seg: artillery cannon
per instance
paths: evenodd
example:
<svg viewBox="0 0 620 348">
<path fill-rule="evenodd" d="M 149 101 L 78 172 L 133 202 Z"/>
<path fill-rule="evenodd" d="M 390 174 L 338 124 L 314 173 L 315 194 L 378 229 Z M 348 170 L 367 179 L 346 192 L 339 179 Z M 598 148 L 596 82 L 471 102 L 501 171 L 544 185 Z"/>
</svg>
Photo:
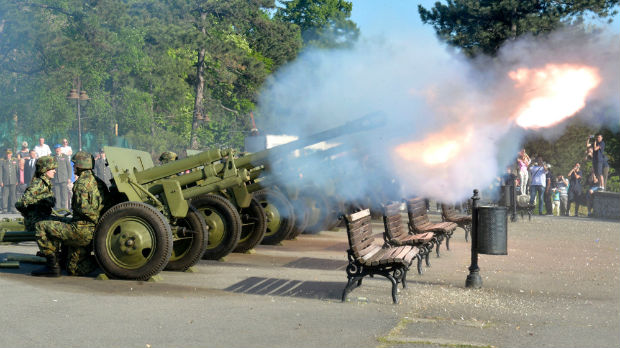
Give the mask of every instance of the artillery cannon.
<svg viewBox="0 0 620 348">
<path fill-rule="evenodd" d="M 324 132 L 267 150 L 236 158 L 233 150 L 210 150 L 156 167 L 149 153 L 136 150 L 111 147 L 105 147 L 108 165 L 113 175 L 110 191 L 106 196 L 106 206 L 97 225 L 93 240 L 94 253 L 101 268 L 109 276 L 115 278 L 145 280 L 165 269 L 172 270 L 184 270 L 192 266 L 205 254 L 208 258 L 217 259 L 229 253 L 238 246 L 245 220 L 253 224 L 246 235 L 250 240 L 246 245 L 255 245 L 263 238 L 266 228 L 264 210 L 246 186 L 251 180 L 249 173 L 251 169 L 264 168 L 272 156 L 284 156 L 294 150 L 345 134 L 370 129 L 376 125 L 376 118 L 366 117 Z M 5 238 L 12 233 L 6 231 Z M 16 239 L 27 237 L 23 234 Z"/>
</svg>

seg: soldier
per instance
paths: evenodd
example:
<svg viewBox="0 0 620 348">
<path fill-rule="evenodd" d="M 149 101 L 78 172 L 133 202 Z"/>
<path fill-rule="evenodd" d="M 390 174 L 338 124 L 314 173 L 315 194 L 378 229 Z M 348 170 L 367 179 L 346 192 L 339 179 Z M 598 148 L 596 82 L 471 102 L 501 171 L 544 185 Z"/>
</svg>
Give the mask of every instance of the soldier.
<svg viewBox="0 0 620 348">
<path fill-rule="evenodd" d="M 55 210 L 64 209 L 68 209 L 68 191 L 69 193 L 68 185 L 71 181 L 72 170 L 69 156 L 62 153 L 62 148 L 60 144 L 56 144 L 54 148 L 56 153 L 55 157 L 58 164 L 56 174 L 52 180 L 53 184 L 54 195 L 56 198 L 56 203 Z"/>
<path fill-rule="evenodd" d="M 51 180 L 55 175 L 57 166 L 57 162 L 55 158 L 50 156 L 44 156 L 36 161 L 35 165 L 36 169 L 35 175 L 20 200 L 14 205 L 24 218 L 24 224 L 27 231 L 35 231 L 35 223 L 47 219 L 51 214 L 56 201 L 52 189 L 52 184 Z"/>
<path fill-rule="evenodd" d="M 167 151 L 165 152 L 164 152 L 160 155 L 159 160 L 160 161 L 162 165 L 176 160 L 178 156 L 177 155 L 177 154 L 171 151 Z"/>
<path fill-rule="evenodd" d="M 18 181 L 17 179 L 18 167 L 18 161 L 12 158 L 12 152 L 9 148 L 6 152 L 6 158 L 2 164 L 2 173 L 0 185 L 3 187 L 2 198 L 3 196 L 3 204 L 2 208 L 5 212 L 9 212 L 9 208 L 13 213 L 17 213 L 14 207 L 16 199 L 16 189 Z"/>
<path fill-rule="evenodd" d="M 92 272 L 95 268 L 96 263 L 90 253 L 90 246 L 93 236 L 95 227 L 103 207 L 103 193 L 105 189 L 105 185 L 101 180 L 97 180 L 92 172 L 93 164 L 93 159 L 90 153 L 83 151 L 79 151 L 72 158 L 77 178 L 74 184 L 72 202 L 73 217 L 67 222 L 49 220 L 41 221 L 35 224 L 36 239 L 42 254 L 47 258 L 46 267 L 32 272 L 32 276 L 39 276 L 56 277 L 60 276 L 60 268 L 57 254 L 61 243 L 68 248 L 67 271 L 70 275 L 83 275 Z"/>
</svg>

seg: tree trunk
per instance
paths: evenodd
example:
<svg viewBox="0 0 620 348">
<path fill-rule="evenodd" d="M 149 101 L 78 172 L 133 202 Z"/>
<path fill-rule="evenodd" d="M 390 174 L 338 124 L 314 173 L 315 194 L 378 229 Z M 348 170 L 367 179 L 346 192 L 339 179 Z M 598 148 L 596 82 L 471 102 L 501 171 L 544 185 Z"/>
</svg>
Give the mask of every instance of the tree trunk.
<svg viewBox="0 0 620 348">
<path fill-rule="evenodd" d="M 203 46 L 198 53 L 196 86 L 195 93 L 196 91 L 195 99 L 191 133 L 190 140 L 190 149 L 198 149 L 197 130 L 198 130 L 199 122 L 204 119 L 203 110 L 204 88 L 205 79 L 204 76 L 204 62 L 206 50 Z M 206 13 L 201 13 L 201 18 L 204 24 L 206 17 Z M 206 36 L 206 29 L 203 25 L 201 32 Z"/>
</svg>

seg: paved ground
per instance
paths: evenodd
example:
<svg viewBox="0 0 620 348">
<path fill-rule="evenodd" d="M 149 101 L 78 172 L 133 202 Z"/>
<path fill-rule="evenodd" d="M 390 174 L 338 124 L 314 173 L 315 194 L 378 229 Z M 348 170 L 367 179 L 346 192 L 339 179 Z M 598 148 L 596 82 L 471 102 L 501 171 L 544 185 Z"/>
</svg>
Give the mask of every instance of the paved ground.
<svg viewBox="0 0 620 348">
<path fill-rule="evenodd" d="M 224 262 L 201 261 L 191 273 L 163 272 L 159 282 L 116 281 L 63 276 L 57 279 L 37 279 L 28 274 L 36 266 L 22 263 L 19 269 L 0 269 L 0 347 L 393 347 L 463 346 L 530 347 L 620 347 L 620 222 L 576 218 L 536 217 L 531 221 L 509 223 L 508 256 L 481 255 L 479 263 L 483 280 L 483 289 L 473 290 L 464 287 L 470 261 L 470 245 L 465 242 L 462 229 L 458 229 L 449 251 L 442 250 L 442 258 L 431 258 L 432 266 L 421 276 L 409 271 L 408 288 L 400 292 L 401 304 L 391 304 L 390 282 L 382 278 L 368 279 L 350 294 L 350 301 L 342 304 L 339 299 L 346 280 L 346 232 L 329 231 L 299 237 L 280 246 L 260 246 L 251 254 L 230 254 Z M 0 245 L 0 258 L 16 253 L 35 254 L 36 248 L 32 242 L 18 245 Z M 373 226 L 377 232 L 383 226 L 377 221 Z"/>
</svg>

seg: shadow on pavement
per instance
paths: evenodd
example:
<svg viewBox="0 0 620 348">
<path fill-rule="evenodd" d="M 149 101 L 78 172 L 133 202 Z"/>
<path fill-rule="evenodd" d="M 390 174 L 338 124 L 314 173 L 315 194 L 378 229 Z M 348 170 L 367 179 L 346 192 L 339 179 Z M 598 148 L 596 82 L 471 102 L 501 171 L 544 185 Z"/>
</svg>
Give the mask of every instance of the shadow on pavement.
<svg viewBox="0 0 620 348">
<path fill-rule="evenodd" d="M 303 257 L 288 263 L 283 267 L 292 268 L 312 269 L 327 270 L 345 270 L 347 265 L 347 261 L 324 259 L 307 257 Z"/>
<path fill-rule="evenodd" d="M 302 281 L 298 280 L 258 277 L 250 277 L 246 279 L 230 286 L 223 290 L 232 292 L 256 295 L 282 296 L 291 297 L 297 297 L 319 299 L 325 299 L 340 300 L 343 288 L 347 284 L 343 282 Z"/>
</svg>

